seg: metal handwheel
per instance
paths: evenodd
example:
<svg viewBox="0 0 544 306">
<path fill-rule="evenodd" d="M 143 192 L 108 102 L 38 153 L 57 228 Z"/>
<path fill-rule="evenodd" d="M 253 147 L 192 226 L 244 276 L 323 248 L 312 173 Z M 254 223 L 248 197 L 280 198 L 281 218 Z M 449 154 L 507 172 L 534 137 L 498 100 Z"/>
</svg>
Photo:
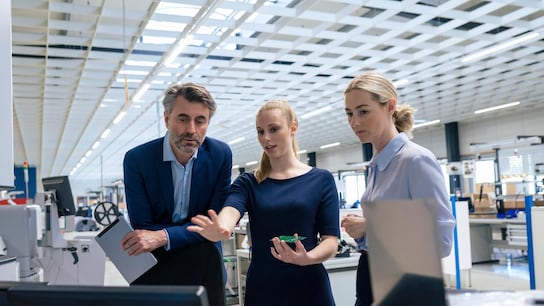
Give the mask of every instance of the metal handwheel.
<svg viewBox="0 0 544 306">
<path fill-rule="evenodd" d="M 120 216 L 119 210 L 115 204 L 106 200 L 105 202 L 99 202 L 95 207 L 93 215 L 95 220 L 100 224 L 106 226 L 110 224 Z"/>
</svg>

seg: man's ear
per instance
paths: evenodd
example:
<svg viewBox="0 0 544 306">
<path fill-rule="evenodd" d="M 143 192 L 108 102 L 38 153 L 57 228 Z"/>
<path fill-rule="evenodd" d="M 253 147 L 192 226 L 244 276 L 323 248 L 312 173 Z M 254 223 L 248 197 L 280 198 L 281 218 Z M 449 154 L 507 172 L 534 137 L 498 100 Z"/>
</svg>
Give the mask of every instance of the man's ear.
<svg viewBox="0 0 544 306">
<path fill-rule="evenodd" d="M 169 117 L 167 112 L 165 111 L 164 110 L 163 114 L 165 125 L 165 126 L 168 130 L 168 125 Z"/>
</svg>

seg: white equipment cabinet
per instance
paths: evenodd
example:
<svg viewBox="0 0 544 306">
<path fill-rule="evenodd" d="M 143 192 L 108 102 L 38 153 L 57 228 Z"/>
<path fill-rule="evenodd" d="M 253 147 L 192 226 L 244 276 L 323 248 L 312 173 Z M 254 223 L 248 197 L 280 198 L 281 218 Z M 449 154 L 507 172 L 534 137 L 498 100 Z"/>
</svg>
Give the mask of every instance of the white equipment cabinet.
<svg viewBox="0 0 544 306">
<path fill-rule="evenodd" d="M 65 235 L 67 247 L 43 247 L 43 253 L 42 263 L 44 267 L 44 280 L 52 285 L 90 285 L 103 286 L 105 278 L 105 268 L 106 256 L 104 252 L 101 248 L 95 241 L 94 237 L 98 232 L 71 232 L 63 234 Z"/>
<path fill-rule="evenodd" d="M 456 211 L 456 220 L 457 240 L 460 274 L 464 271 L 468 272 L 468 286 L 471 287 L 471 271 L 472 267 L 471 246 L 471 240 L 468 204 L 466 201 L 456 201 L 455 205 Z M 449 275 L 456 275 L 456 268 L 455 247 L 452 247 L 450 255 L 442 259 L 442 268 L 448 282 L 450 281 Z"/>
<path fill-rule="evenodd" d="M 535 286 L 537 290 L 544 290 L 544 261 L 541 259 L 544 258 L 544 241 L 543 237 L 544 231 L 544 207 L 532 207 L 531 210 L 532 219 L 533 251 L 534 264 L 535 280 Z"/>
</svg>

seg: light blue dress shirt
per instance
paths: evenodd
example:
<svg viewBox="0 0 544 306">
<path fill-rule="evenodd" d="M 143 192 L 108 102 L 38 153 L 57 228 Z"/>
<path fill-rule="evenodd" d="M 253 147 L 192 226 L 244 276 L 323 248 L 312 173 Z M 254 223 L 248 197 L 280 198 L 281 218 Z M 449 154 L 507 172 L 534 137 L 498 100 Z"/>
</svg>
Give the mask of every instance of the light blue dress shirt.
<svg viewBox="0 0 544 306">
<path fill-rule="evenodd" d="M 172 218 L 173 222 L 178 223 L 183 222 L 183 220 L 187 218 L 190 198 L 191 182 L 193 166 L 198 153 L 198 148 L 185 166 L 178 162 L 173 152 L 169 142 L 169 135 L 167 132 L 163 142 L 163 161 L 167 162 L 171 162 L 172 176 L 174 195 L 174 208 Z M 170 248 L 170 243 L 167 231 L 166 230 L 168 242 L 166 248 L 168 251 Z"/>
<path fill-rule="evenodd" d="M 441 257 L 449 256 L 452 247 L 453 229 L 455 224 L 448 195 L 440 166 L 433 153 L 427 149 L 410 141 L 406 133 L 400 133 L 390 140 L 381 152 L 373 157 L 369 164 L 370 172 L 367 186 L 360 203 L 379 200 L 426 199 L 436 199 L 438 206 L 436 210 L 439 230 Z M 367 250 L 366 238 L 356 239 L 359 250 Z"/>
<path fill-rule="evenodd" d="M 191 182 L 192 170 L 194 162 L 197 156 L 198 150 L 196 150 L 193 156 L 189 160 L 185 166 L 177 161 L 170 145 L 167 133 L 164 139 L 163 146 L 163 161 L 170 161 L 171 163 L 174 194 L 174 203 L 175 207 L 172 218 L 174 222 L 179 222 L 184 220 L 187 216 L 190 197 Z"/>
</svg>

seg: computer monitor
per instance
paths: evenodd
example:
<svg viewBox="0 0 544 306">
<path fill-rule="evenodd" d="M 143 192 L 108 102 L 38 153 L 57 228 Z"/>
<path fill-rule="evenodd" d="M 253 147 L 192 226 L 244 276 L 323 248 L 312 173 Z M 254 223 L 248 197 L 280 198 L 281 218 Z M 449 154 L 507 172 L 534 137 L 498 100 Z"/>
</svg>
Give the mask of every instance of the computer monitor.
<svg viewBox="0 0 544 306">
<path fill-rule="evenodd" d="M 70 185 L 68 176 L 60 176 L 54 177 L 42 178 L 42 182 L 44 189 L 44 191 L 52 193 L 53 197 L 52 201 L 54 201 L 57 207 L 59 217 L 66 216 L 76 216 L 76 208 Z"/>
<path fill-rule="evenodd" d="M 28 282 L 24 283 L 19 281 L 0 281 L 0 306 L 9 306 L 8 301 L 7 293 L 9 289 L 15 286 L 21 285 L 22 284 L 40 286 L 44 286 L 47 284 L 44 282 L 34 282 L 30 283 Z"/>
<path fill-rule="evenodd" d="M 8 289 L 18 284 L 18 282 L 14 281 L 0 281 L 0 306 L 9 306 L 7 298 L 7 293 Z"/>
<path fill-rule="evenodd" d="M 67 305 L 90 306 L 102 305 L 121 306 L 132 306 L 136 305 L 149 306 L 177 306 L 181 305 L 188 306 L 209 306 L 207 296 L 206 289 L 202 286 L 162 286 L 144 285 L 125 287 L 75 286 L 43 286 L 22 285 L 13 287 L 8 290 L 8 301 L 10 306 L 50 306 Z"/>
</svg>

